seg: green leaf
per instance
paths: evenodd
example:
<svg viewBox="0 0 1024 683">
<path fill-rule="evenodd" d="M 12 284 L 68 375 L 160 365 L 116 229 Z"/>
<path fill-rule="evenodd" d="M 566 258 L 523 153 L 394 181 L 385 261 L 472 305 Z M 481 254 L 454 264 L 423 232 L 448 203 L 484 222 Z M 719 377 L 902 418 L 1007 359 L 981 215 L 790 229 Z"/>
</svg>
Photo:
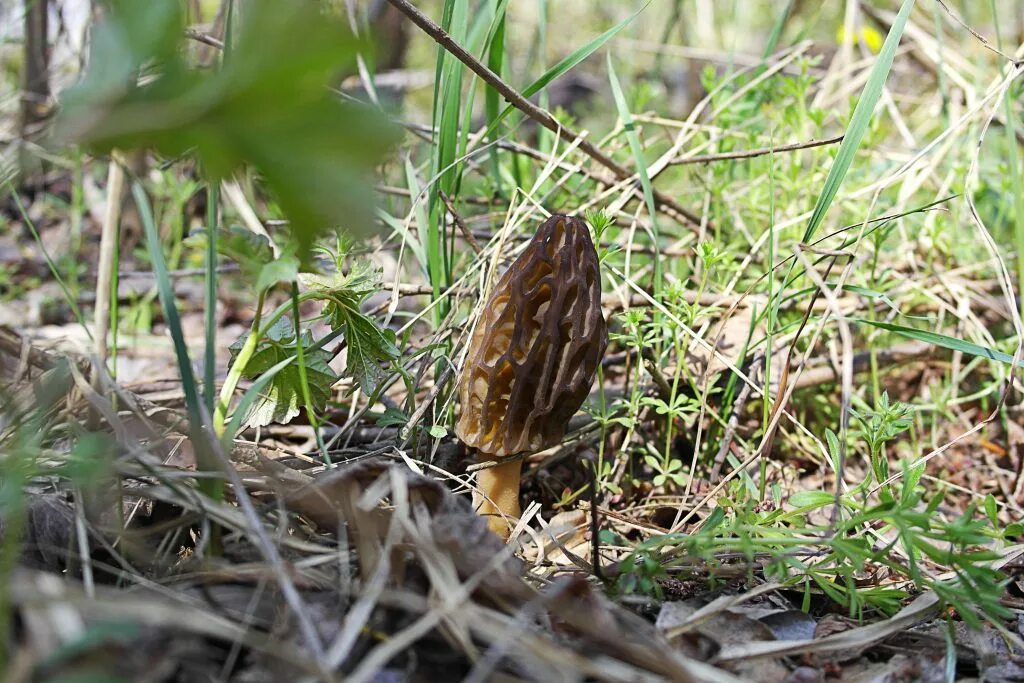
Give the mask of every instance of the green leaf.
<svg viewBox="0 0 1024 683">
<path fill-rule="evenodd" d="M 947 349 L 1002 362 L 1012 365 L 1013 359 L 1011 355 L 960 339 L 942 334 L 881 321 L 874 321 L 855 317 L 855 321 L 889 331 L 909 338 L 939 346 Z M 1024 360 L 1018 362 L 1018 367 L 1024 367 Z"/>
<path fill-rule="evenodd" d="M 289 251 L 275 257 L 269 240 L 264 236 L 238 226 L 232 226 L 217 232 L 217 250 L 219 254 L 237 263 L 245 280 L 255 284 L 257 291 L 262 291 L 280 282 L 290 282 L 297 278 L 300 265 L 299 260 Z M 198 230 L 184 241 L 186 245 L 198 249 L 205 249 L 209 238 L 207 230 Z"/>
<path fill-rule="evenodd" d="M 843 466 L 841 459 L 842 451 L 838 437 L 832 429 L 826 429 L 826 439 L 829 455 L 832 461 L 833 471 L 839 473 Z"/>
<path fill-rule="evenodd" d="M 522 90 L 521 94 L 525 97 L 529 97 L 539 92 L 556 79 L 568 72 L 595 52 L 642 13 L 651 2 L 647 2 L 633 13 L 603 33 L 589 41 L 548 69 L 537 79 Z M 515 109 L 513 105 L 508 105 L 490 124 L 481 139 L 489 139 L 502 120 Z"/>
<path fill-rule="evenodd" d="M 829 492 L 808 490 L 804 491 L 799 491 L 790 496 L 788 502 L 793 506 L 797 508 L 820 508 L 835 502 L 835 495 Z"/>
<path fill-rule="evenodd" d="M 409 418 L 407 414 L 401 410 L 393 406 L 387 406 L 382 416 L 377 419 L 376 424 L 379 428 L 394 427 L 402 428 L 406 426 Z"/>
<path fill-rule="evenodd" d="M 901 499 L 905 504 L 913 498 L 915 490 L 919 482 L 925 471 L 925 463 L 921 462 L 913 467 L 907 467 L 904 472 L 904 481 L 901 495 Z"/>
<path fill-rule="evenodd" d="M 984 500 L 984 508 L 989 519 L 994 526 L 998 524 L 998 508 L 996 499 L 989 493 Z"/>
<path fill-rule="evenodd" d="M 297 278 L 300 265 L 299 261 L 293 254 L 283 254 L 276 259 L 262 267 L 256 280 L 256 291 L 262 291 L 282 282 L 293 282 Z"/>
<path fill-rule="evenodd" d="M 296 363 L 281 365 L 296 355 L 296 340 L 293 323 L 288 317 L 282 317 L 268 329 L 266 339 L 261 341 L 245 369 L 244 377 L 254 379 L 273 369 L 275 373 L 246 410 L 243 425 L 250 427 L 264 426 L 271 423 L 286 423 L 299 414 L 303 405 L 301 373 Z M 309 385 L 314 411 L 320 411 L 325 407 L 331 395 L 331 388 L 339 377 L 328 365 L 331 358 L 330 352 L 314 346 L 311 333 L 305 331 L 302 335 L 306 375 Z M 233 360 L 244 344 L 246 333 L 229 347 Z"/>
<path fill-rule="evenodd" d="M 364 261 L 355 261 L 348 273 L 338 272 L 324 275 L 304 273 L 299 276 L 300 283 L 308 289 L 321 294 L 326 301 L 324 312 L 335 328 L 344 326 L 348 321 L 348 314 L 350 310 L 358 311 L 358 307 L 366 297 L 378 290 L 381 273 L 371 263 Z"/>
<path fill-rule="evenodd" d="M 289 219 L 286 236 L 300 262 L 306 263 L 314 240 L 326 230 L 341 226 L 357 232 L 372 225 L 370 178 L 374 167 L 397 138 L 397 132 L 377 110 L 337 98 L 327 88 L 362 46 L 341 23 L 319 11 L 317 3 L 250 0 L 245 7 L 231 57 L 219 70 L 194 70 L 186 61 L 187 50 L 181 47 L 184 24 L 178 0 L 117 0 L 93 36 L 88 74 L 79 84 L 63 94 L 58 128 L 60 137 L 99 152 L 148 146 L 171 158 L 192 152 L 214 181 L 231 175 L 251 164 Z M 144 85 L 135 85 L 139 68 L 152 62 L 156 68 Z"/>
<path fill-rule="evenodd" d="M 326 301 L 324 312 L 335 329 L 343 329 L 347 346 L 346 357 L 346 368 L 360 388 L 369 396 L 389 373 L 380 365 L 399 358 L 400 354 L 393 331 L 381 328 L 371 319 L 358 310 L 360 303 L 378 288 L 379 273 L 371 264 L 356 261 L 347 274 L 314 275 L 302 274 L 299 280 L 312 291 L 318 292 Z"/>
<path fill-rule="evenodd" d="M 429 429 L 429 433 L 431 437 L 435 439 L 439 439 L 444 438 L 447 434 L 447 430 L 444 426 L 438 425 L 432 425 Z"/>
<path fill-rule="evenodd" d="M 274 257 L 268 238 L 238 226 L 231 227 L 219 230 L 217 236 L 217 253 L 237 263 L 246 281 L 255 281 L 264 265 L 270 263 Z M 199 250 L 207 248 L 209 237 L 207 230 L 198 230 L 184 240 L 185 245 Z"/>
<path fill-rule="evenodd" d="M 346 359 L 346 368 L 363 392 L 370 395 L 389 374 L 379 363 L 392 361 L 400 356 L 400 352 L 395 343 L 394 333 L 389 330 L 383 330 L 367 317 L 356 311 L 349 309 L 345 328 L 345 339 L 347 344 Z"/>
</svg>

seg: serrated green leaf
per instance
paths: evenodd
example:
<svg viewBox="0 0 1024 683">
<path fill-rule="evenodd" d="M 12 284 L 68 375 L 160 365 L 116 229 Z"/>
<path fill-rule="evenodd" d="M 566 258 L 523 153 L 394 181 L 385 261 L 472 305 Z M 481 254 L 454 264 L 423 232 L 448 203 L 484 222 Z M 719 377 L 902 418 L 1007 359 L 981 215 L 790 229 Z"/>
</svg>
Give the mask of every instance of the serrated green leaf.
<svg viewBox="0 0 1024 683">
<path fill-rule="evenodd" d="M 397 359 L 401 354 L 395 343 L 393 331 L 380 329 L 372 320 L 357 311 L 348 309 L 344 335 L 347 344 L 346 361 L 346 368 L 358 385 L 367 395 L 372 394 L 376 387 L 387 377 L 388 373 L 379 363 Z"/>
<path fill-rule="evenodd" d="M 292 363 L 278 368 L 281 363 L 296 355 L 296 341 L 293 324 L 289 318 L 283 316 L 269 328 L 265 339 L 260 342 L 250 361 L 246 365 L 244 375 L 247 379 L 254 379 L 274 368 L 278 369 L 246 411 L 244 425 L 248 427 L 256 427 L 274 423 L 287 423 L 299 414 L 303 406 L 302 381 L 298 364 Z M 311 334 L 306 330 L 302 335 L 306 375 L 309 385 L 313 411 L 323 410 L 331 396 L 331 388 L 339 377 L 329 366 L 331 353 L 321 348 L 315 348 Z M 241 350 L 246 334 L 229 347 L 233 358 Z"/>
<path fill-rule="evenodd" d="M 249 230 L 238 226 L 231 227 L 219 230 L 217 236 L 217 253 L 237 263 L 246 281 L 256 281 L 263 267 L 273 261 L 274 255 L 268 239 Z M 187 246 L 197 249 L 205 249 L 209 238 L 207 230 L 199 230 L 189 236 L 184 242 Z"/>
<path fill-rule="evenodd" d="M 291 282 L 297 278 L 300 265 L 299 260 L 289 251 L 275 257 L 269 240 L 264 236 L 238 226 L 231 226 L 230 228 L 219 230 L 217 237 L 217 252 L 237 264 L 246 281 L 255 283 L 256 291 L 262 291 L 280 282 Z M 184 241 L 187 246 L 198 249 L 206 249 L 209 234 L 203 229 L 191 235 Z"/>
<path fill-rule="evenodd" d="M 299 276 L 299 281 L 308 289 L 322 294 L 327 301 L 324 308 L 324 313 L 335 328 L 343 327 L 348 321 L 348 311 L 358 311 L 359 304 L 370 294 L 378 290 L 380 279 L 379 270 L 370 263 L 363 261 L 355 261 L 348 273 L 336 273 L 323 275 L 304 273 Z"/>
<path fill-rule="evenodd" d="M 326 275 L 302 274 L 299 279 L 307 288 L 320 293 L 326 301 L 324 313 L 335 329 L 343 328 L 347 346 L 346 363 L 348 371 L 365 394 L 370 395 L 388 373 L 381 365 L 398 358 L 400 354 L 393 331 L 381 328 L 359 310 L 360 303 L 370 294 L 377 290 L 380 278 L 379 271 L 369 263 L 356 261 L 348 273 L 338 273 Z"/>
</svg>

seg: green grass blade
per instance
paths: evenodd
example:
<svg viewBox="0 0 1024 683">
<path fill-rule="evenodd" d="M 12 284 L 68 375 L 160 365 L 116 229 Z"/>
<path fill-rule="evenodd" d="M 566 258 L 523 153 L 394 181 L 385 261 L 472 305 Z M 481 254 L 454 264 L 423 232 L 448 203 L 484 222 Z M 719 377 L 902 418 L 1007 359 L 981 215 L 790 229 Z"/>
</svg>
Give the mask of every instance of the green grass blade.
<svg viewBox="0 0 1024 683">
<path fill-rule="evenodd" d="M 657 218 L 656 206 L 653 195 L 652 184 L 648 173 L 642 145 L 615 71 L 610 52 L 607 57 L 607 66 L 611 88 L 618 112 L 619 117 L 623 123 L 626 135 L 633 155 L 640 181 L 644 199 L 652 223 L 653 239 L 654 278 L 653 287 L 655 298 L 660 300 L 660 294 L 662 282 L 662 264 L 660 256 L 659 232 Z"/>
<path fill-rule="evenodd" d="M 762 62 L 766 60 L 776 51 L 777 45 L 795 2 L 795 0 L 787 0 L 787 4 L 783 9 L 774 22 L 762 53 Z"/>
<path fill-rule="evenodd" d="M 448 52 L 439 48 L 435 76 L 435 104 L 433 112 L 433 124 L 437 132 L 432 161 L 432 176 L 438 179 L 428 187 L 428 226 L 426 248 L 429 275 L 434 299 L 440 298 L 440 292 L 450 284 L 450 264 L 448 263 L 446 237 L 443 224 L 444 206 L 440 199 L 441 191 L 452 197 L 462 168 L 455 163 L 458 153 L 461 128 L 463 64 Z M 442 26 L 457 43 L 465 45 L 468 32 L 468 0 L 446 0 L 444 8 Z M 436 325 L 446 312 L 446 305 L 438 306 L 434 321 Z"/>
<path fill-rule="evenodd" d="M 219 471 L 218 463 L 212 456 L 207 430 L 203 428 L 202 409 L 198 390 L 174 297 L 174 293 L 155 222 L 146 192 L 141 183 L 135 180 L 132 186 L 132 193 L 142 221 L 148 250 L 153 266 L 160 301 L 168 329 L 171 335 L 180 372 L 190 424 L 190 434 L 195 448 L 197 463 L 202 469 L 209 471 Z M 223 498 L 223 490 L 221 482 L 215 479 L 199 478 L 199 489 L 215 501 Z"/>
<path fill-rule="evenodd" d="M 1013 229 L 1018 280 L 1018 292 L 1024 287 L 1024 192 L 1020 152 L 1017 137 L 1019 118 L 1014 111 L 1014 98 L 1012 90 L 1008 89 L 1004 98 L 1004 116 L 1006 120 L 1004 131 L 1008 153 L 1007 164 L 1009 168 L 1014 220 Z M 997 47 L 1002 51 L 1003 43 L 997 6 L 994 0 L 989 0 L 995 29 Z M 1024 298 L 1021 298 L 1020 310 L 1024 315 Z"/>
<path fill-rule="evenodd" d="M 182 379 L 186 403 L 190 417 L 198 423 L 202 421 L 199 408 L 199 395 L 187 347 L 185 343 L 179 315 L 175 303 L 174 294 L 162 248 L 150 205 L 144 188 L 137 180 L 132 187 L 132 193 L 140 214 L 155 276 L 159 297 L 168 328 L 172 338 Z"/>
<path fill-rule="evenodd" d="M 217 273 L 218 261 L 217 246 L 219 211 L 219 184 L 210 182 L 207 188 L 207 248 L 205 253 L 204 296 L 204 314 L 205 334 L 203 391 L 208 413 L 212 415 L 216 410 L 217 392 L 215 386 L 216 357 L 217 305 L 218 277 Z"/>
<path fill-rule="evenodd" d="M 298 365 L 303 401 L 305 405 L 307 416 L 314 433 L 315 439 L 325 463 L 330 467 L 331 461 L 322 437 L 319 418 L 316 413 L 311 393 L 305 360 L 302 336 L 298 282 L 292 281 L 290 293 L 296 346 L 296 361 Z"/>
<path fill-rule="evenodd" d="M 886 38 L 855 108 L 850 123 L 845 132 L 843 141 L 832 165 L 802 238 L 805 243 L 811 239 L 822 222 L 840 187 L 869 126 L 874 109 L 879 100 L 885 83 L 891 68 L 895 54 L 915 0 L 905 0 Z"/>
<path fill-rule="evenodd" d="M 960 339 L 934 332 L 904 326 L 892 323 L 856 318 L 855 321 L 894 333 L 915 340 L 935 345 L 950 350 L 1009 364 L 1013 364 L 1013 356 L 993 349 Z M 1018 361 L 1017 366 L 1024 368 L 1024 361 Z"/>
<path fill-rule="evenodd" d="M 603 33 L 589 41 L 548 69 L 540 77 L 525 88 L 522 92 L 523 97 L 529 97 L 539 92 L 553 81 L 568 72 L 595 52 L 619 32 L 628 25 L 642 12 L 646 9 L 651 2 L 647 2 L 632 14 L 621 21 Z"/>
<path fill-rule="evenodd" d="M 647 2 L 635 12 L 614 26 L 585 44 L 564 58 L 544 72 L 539 78 L 528 85 L 521 93 L 525 97 L 529 97 L 537 93 L 559 77 L 568 72 L 595 52 L 636 18 L 651 2 Z M 515 109 L 512 105 L 508 105 L 495 120 L 491 122 L 482 139 L 490 138 L 502 120 Z"/>
<path fill-rule="evenodd" d="M 488 37 L 486 48 L 487 54 L 487 66 L 496 74 L 503 76 L 505 53 L 505 33 L 507 0 L 503 0 L 497 5 L 495 18 L 491 28 L 491 33 Z M 501 109 L 501 99 L 499 93 L 492 88 L 485 88 L 485 118 L 489 131 L 496 122 L 500 123 Z M 502 176 L 500 172 L 499 157 L 500 152 L 497 147 L 493 147 L 490 152 L 492 178 L 499 183 Z"/>
<path fill-rule="evenodd" d="M 77 300 L 72 294 L 67 284 L 45 246 L 32 220 L 23 204 L 16 188 L 8 181 L 6 185 L 24 223 L 31 233 L 45 261 L 50 272 L 60 288 L 65 300 L 77 321 L 84 329 L 90 340 L 92 339 L 92 331 L 85 321 L 77 304 Z"/>
</svg>

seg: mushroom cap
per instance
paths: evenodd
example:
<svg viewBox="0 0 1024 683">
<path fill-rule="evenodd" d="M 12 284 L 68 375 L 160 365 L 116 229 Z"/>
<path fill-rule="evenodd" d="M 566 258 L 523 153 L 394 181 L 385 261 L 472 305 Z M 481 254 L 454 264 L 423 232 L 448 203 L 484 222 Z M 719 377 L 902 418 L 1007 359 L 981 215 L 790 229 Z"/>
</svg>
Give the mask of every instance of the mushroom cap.
<svg viewBox="0 0 1024 683">
<path fill-rule="evenodd" d="M 601 285 L 598 256 L 584 220 L 557 214 L 545 221 L 525 250 L 499 279 L 475 329 L 460 377 L 459 388 L 461 412 L 454 431 L 464 443 L 479 450 L 483 457 L 496 458 L 523 452 L 538 451 L 558 443 L 564 436 L 568 422 L 586 399 L 607 344 L 607 327 L 601 310 Z"/>
</svg>

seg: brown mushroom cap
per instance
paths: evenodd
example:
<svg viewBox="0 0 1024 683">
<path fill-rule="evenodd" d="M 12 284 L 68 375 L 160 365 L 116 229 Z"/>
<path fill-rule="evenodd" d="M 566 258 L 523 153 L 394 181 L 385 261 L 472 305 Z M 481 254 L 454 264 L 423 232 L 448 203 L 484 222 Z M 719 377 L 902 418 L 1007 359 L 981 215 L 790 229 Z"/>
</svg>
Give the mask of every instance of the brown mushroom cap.
<svg viewBox="0 0 1024 683">
<path fill-rule="evenodd" d="M 501 277 L 485 307 L 470 344 L 459 385 L 461 414 L 454 430 L 464 443 L 479 450 L 482 458 L 492 459 L 517 453 L 538 451 L 560 442 L 569 421 L 586 399 L 607 344 L 607 327 L 601 309 L 601 286 L 598 256 L 586 225 L 581 219 L 555 214 L 546 220 L 525 250 Z"/>
</svg>

